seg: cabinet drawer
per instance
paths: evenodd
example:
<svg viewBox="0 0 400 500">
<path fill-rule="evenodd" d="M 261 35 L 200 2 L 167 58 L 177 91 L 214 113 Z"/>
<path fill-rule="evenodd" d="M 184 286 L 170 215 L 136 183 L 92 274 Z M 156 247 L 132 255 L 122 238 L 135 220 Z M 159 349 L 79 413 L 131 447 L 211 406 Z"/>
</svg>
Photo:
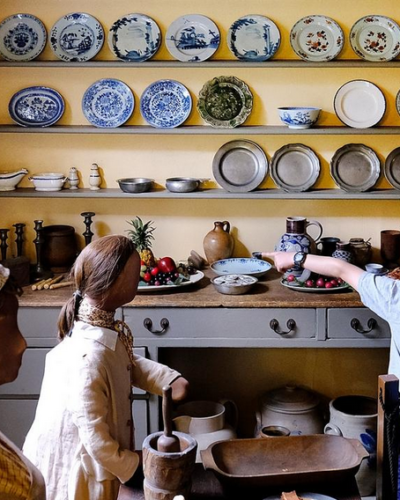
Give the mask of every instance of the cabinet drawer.
<svg viewBox="0 0 400 500">
<path fill-rule="evenodd" d="M 329 309 L 327 314 L 328 338 L 333 339 L 358 339 L 362 338 L 369 339 L 377 339 L 390 338 L 390 328 L 388 323 L 368 309 L 364 308 L 348 308 L 344 309 Z"/>
<path fill-rule="evenodd" d="M 18 325 L 25 338 L 48 338 L 57 339 L 57 326 L 58 318 L 61 308 L 57 308 L 49 307 L 51 308 L 20 307 L 18 314 Z"/>
<path fill-rule="evenodd" d="M 124 318 L 131 328 L 136 339 L 157 337 L 194 339 L 195 338 L 265 338 L 272 339 L 276 338 L 289 339 L 303 338 L 308 339 L 316 337 L 316 309 L 243 309 L 225 309 L 221 308 L 211 309 L 191 308 L 171 309 L 145 309 L 125 308 L 124 313 Z M 165 331 L 161 333 L 163 319 L 169 321 Z M 276 320 L 275 333 L 270 324 L 271 320 Z M 288 320 L 293 320 L 295 324 L 293 328 L 288 327 Z M 144 322 L 151 319 L 151 326 L 145 327 Z M 290 333 L 281 333 L 290 331 Z"/>
<path fill-rule="evenodd" d="M 28 348 L 24 354 L 21 367 L 17 378 L 14 382 L 0 386 L 0 394 L 24 396 L 31 395 L 39 395 L 43 378 L 45 363 L 45 355 L 52 349 L 46 348 Z"/>
</svg>

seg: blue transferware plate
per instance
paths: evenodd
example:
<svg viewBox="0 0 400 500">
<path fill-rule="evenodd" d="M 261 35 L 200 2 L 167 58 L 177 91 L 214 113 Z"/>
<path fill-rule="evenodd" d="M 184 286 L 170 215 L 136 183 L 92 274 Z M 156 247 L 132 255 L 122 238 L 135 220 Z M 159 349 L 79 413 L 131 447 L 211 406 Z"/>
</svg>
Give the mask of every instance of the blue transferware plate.
<svg viewBox="0 0 400 500">
<path fill-rule="evenodd" d="M 21 90 L 14 94 L 9 103 L 9 113 L 12 119 L 19 125 L 27 127 L 46 127 L 54 124 L 60 119 L 64 111 L 65 107 L 64 101 L 61 95 L 55 90 L 47 87 L 39 86 L 33 86 Z"/>
<path fill-rule="evenodd" d="M 227 43 L 229 48 L 235 57 L 241 60 L 254 61 L 264 61 L 270 59 L 276 52 L 280 45 L 281 38 L 279 29 L 273 21 L 266 17 L 259 15 L 247 15 L 236 20 L 231 26 L 227 35 Z"/>
<path fill-rule="evenodd" d="M 47 34 L 45 27 L 41 21 L 33 15 L 20 13 L 10 16 L 3 20 L 0 25 L 0 53 L 6 60 L 13 61 L 29 61 L 35 59 L 43 50 L 46 44 Z"/>
<path fill-rule="evenodd" d="M 134 107 L 134 96 L 131 90 L 126 84 L 119 80 L 115 79 L 100 79 L 90 86 L 86 91 L 82 100 L 82 109 L 85 116 L 90 123 L 95 126 L 101 128 L 113 128 L 118 127 L 127 121 L 132 114 Z"/>
<path fill-rule="evenodd" d="M 211 268 L 217 275 L 240 274 L 248 275 L 256 277 L 260 277 L 267 273 L 272 268 L 271 264 L 263 260 L 252 258 L 232 258 L 228 259 L 220 260 L 211 264 Z"/>
<path fill-rule="evenodd" d="M 103 45 L 104 41 L 104 32 L 102 26 L 98 20 L 89 14 L 77 12 L 68 14 L 59 19 L 53 26 L 50 33 L 50 44 L 51 48 L 57 57 L 64 61 L 75 61 L 80 62 L 90 60 L 99 52 Z"/>
<path fill-rule="evenodd" d="M 218 28 L 214 22 L 206 16 L 194 14 L 180 17 L 173 22 L 169 27 L 166 34 L 166 44 L 167 48 L 173 57 L 180 61 L 187 62 L 200 62 L 209 59 L 215 52 L 218 48 L 220 43 L 220 33 Z"/>
<path fill-rule="evenodd" d="M 159 27 L 153 19 L 143 14 L 134 13 L 128 14 L 116 20 L 110 29 L 108 39 L 109 48 L 118 58 L 126 61 L 141 62 L 150 59 L 159 49 L 161 42 L 161 32 Z"/>
<path fill-rule="evenodd" d="M 182 124 L 188 117 L 192 108 L 192 100 L 188 89 L 182 84 L 174 80 L 158 80 L 147 87 L 142 94 L 140 102 L 140 110 L 143 117 L 151 126 L 158 128 L 174 128 Z"/>
</svg>

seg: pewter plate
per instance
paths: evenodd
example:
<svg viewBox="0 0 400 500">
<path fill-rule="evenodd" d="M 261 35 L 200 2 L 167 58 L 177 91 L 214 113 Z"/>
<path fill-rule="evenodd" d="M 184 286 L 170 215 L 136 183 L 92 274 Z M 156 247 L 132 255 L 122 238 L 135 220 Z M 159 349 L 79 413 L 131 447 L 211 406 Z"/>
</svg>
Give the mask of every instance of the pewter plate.
<svg viewBox="0 0 400 500">
<path fill-rule="evenodd" d="M 330 165 L 330 171 L 331 175 L 338 187 L 348 192 L 363 192 L 373 187 L 376 183 L 380 175 L 381 168 L 379 159 L 374 150 L 362 144 L 347 144 L 336 151 L 331 160 Z"/>
<path fill-rule="evenodd" d="M 396 189 L 400 190 L 400 146 L 391 152 L 386 159 L 384 167 L 384 173 L 385 177 L 390 184 Z"/>
<path fill-rule="evenodd" d="M 219 185 L 229 192 L 248 192 L 254 190 L 263 182 L 268 170 L 268 160 L 262 148 L 257 144 L 248 140 L 234 140 L 223 145 L 217 152 L 213 160 L 213 174 Z"/>
<path fill-rule="evenodd" d="M 277 150 L 273 156 L 271 163 L 271 176 L 277 186 L 288 192 L 301 192 L 306 191 L 314 185 L 318 178 L 320 173 L 320 162 L 318 157 L 312 149 L 302 144 L 288 144 Z"/>
</svg>

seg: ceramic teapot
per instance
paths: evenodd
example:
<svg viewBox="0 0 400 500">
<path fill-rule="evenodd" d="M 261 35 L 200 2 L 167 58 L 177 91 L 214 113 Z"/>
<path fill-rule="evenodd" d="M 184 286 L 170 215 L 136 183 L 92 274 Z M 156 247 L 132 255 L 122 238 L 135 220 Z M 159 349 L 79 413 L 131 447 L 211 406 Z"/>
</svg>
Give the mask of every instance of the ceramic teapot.
<svg viewBox="0 0 400 500">
<path fill-rule="evenodd" d="M 179 406 L 177 409 L 177 416 L 172 419 L 176 430 L 191 435 L 197 440 L 198 444 L 196 462 L 201 462 L 200 450 L 204 450 L 211 444 L 217 441 L 232 439 L 237 437 L 236 432 L 238 413 L 236 404 L 230 400 L 224 400 L 219 402 L 205 401 L 192 401 Z"/>
<path fill-rule="evenodd" d="M 316 254 L 316 244 L 322 236 L 323 230 L 322 225 L 318 222 L 314 220 L 309 221 L 304 217 L 287 217 L 286 222 L 286 232 L 281 237 L 275 248 L 278 251 L 292 251 L 296 252 L 301 251 L 305 253 L 309 253 Z M 316 226 L 318 229 L 318 234 L 316 238 L 312 238 L 307 232 L 307 228 L 311 226 Z"/>
</svg>

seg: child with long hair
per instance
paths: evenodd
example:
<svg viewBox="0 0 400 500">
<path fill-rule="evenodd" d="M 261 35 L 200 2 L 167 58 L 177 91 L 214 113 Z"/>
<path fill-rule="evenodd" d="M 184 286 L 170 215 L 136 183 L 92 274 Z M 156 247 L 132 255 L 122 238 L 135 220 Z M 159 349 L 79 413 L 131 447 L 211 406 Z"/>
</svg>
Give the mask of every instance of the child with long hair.
<svg viewBox="0 0 400 500">
<path fill-rule="evenodd" d="M 113 319 L 116 309 L 133 300 L 136 293 L 140 274 L 140 258 L 131 240 L 118 234 L 101 238 L 86 246 L 77 259 L 71 272 L 76 290 L 61 311 L 58 324 L 61 341 L 47 356 L 44 378 L 35 419 L 24 444 L 24 452 L 41 471 L 45 478 L 48 500 L 113 500 L 117 498 L 120 484 L 132 478 L 139 464 L 139 455 L 134 451 L 132 412 L 132 385 L 161 396 L 163 385 L 171 385 L 173 400 L 178 401 L 187 396 L 188 382 L 177 372 L 161 364 L 134 354 L 132 335 L 127 324 Z"/>
</svg>

